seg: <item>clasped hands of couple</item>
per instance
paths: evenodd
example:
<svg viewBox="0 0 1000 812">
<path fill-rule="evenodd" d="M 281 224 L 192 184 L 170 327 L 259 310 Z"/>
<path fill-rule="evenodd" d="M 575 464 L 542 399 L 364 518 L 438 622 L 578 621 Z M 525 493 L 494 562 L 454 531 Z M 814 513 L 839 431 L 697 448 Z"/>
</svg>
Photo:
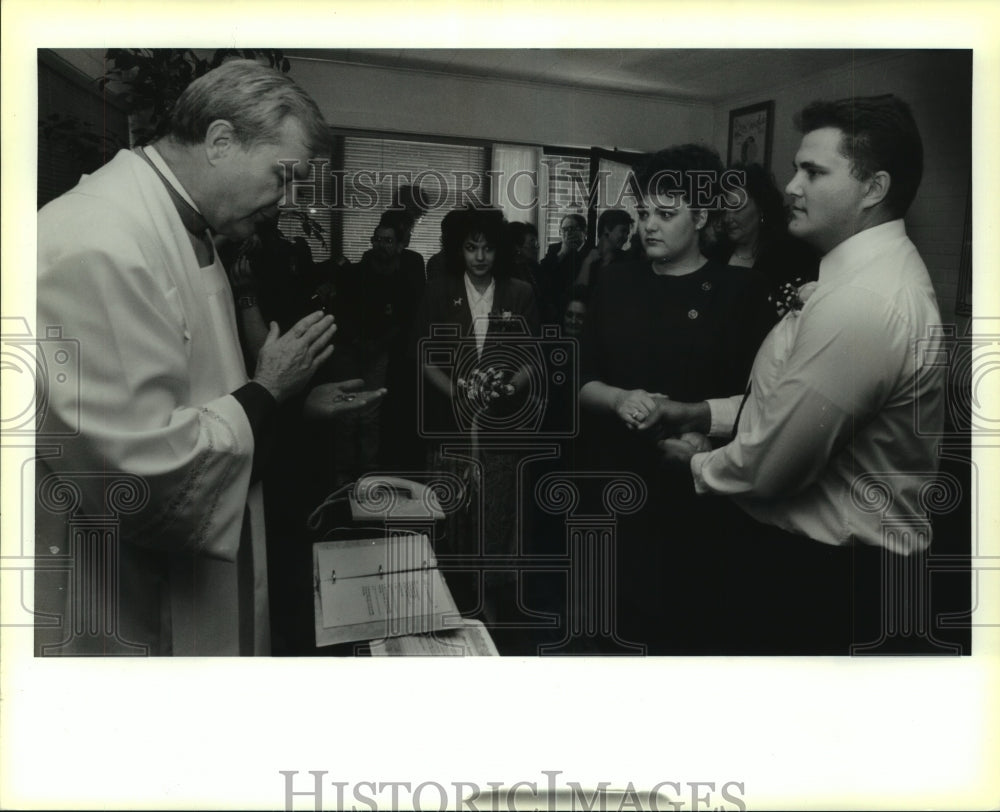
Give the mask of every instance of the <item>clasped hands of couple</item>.
<svg viewBox="0 0 1000 812">
<path fill-rule="evenodd" d="M 673 466 L 688 466 L 693 454 L 713 450 L 707 435 L 711 422 L 711 416 L 707 402 L 687 403 L 672 400 L 666 395 L 638 389 L 622 391 L 615 401 L 614 411 L 630 431 L 648 432 L 662 454 L 664 463 Z"/>
</svg>

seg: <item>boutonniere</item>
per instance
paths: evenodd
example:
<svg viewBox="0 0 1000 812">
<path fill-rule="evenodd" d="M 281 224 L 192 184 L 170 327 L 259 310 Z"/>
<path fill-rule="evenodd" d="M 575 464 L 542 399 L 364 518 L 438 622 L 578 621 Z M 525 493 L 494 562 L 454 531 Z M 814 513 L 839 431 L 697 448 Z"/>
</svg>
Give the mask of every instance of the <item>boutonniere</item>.
<svg viewBox="0 0 1000 812">
<path fill-rule="evenodd" d="M 779 318 L 788 313 L 797 314 L 816 289 L 818 283 L 814 281 L 803 284 L 802 278 L 798 278 L 792 282 L 785 282 L 773 293 L 769 295 L 769 300 L 775 305 Z"/>
<path fill-rule="evenodd" d="M 460 297 L 453 300 L 453 306 L 456 307 L 461 307 L 463 304 L 463 299 L 464 298 Z"/>
</svg>

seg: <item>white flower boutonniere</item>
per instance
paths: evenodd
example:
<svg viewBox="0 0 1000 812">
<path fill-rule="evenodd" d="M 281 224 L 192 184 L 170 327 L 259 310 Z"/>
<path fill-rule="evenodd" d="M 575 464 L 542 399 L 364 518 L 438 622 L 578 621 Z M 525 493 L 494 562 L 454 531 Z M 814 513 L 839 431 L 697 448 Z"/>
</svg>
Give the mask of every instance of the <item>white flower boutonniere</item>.
<svg viewBox="0 0 1000 812">
<path fill-rule="evenodd" d="M 815 291 L 818 283 L 814 280 L 803 284 L 801 277 L 792 282 L 785 282 L 776 291 L 769 296 L 769 300 L 774 304 L 780 318 L 789 313 L 795 315 L 802 310 L 805 303 Z"/>
</svg>

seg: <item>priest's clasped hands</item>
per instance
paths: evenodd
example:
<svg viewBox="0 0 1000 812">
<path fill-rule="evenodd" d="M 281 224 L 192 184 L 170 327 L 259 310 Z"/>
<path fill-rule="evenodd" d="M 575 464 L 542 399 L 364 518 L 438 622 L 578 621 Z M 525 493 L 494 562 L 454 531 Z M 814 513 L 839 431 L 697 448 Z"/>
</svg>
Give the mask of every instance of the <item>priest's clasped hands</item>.
<svg viewBox="0 0 1000 812">
<path fill-rule="evenodd" d="M 320 367 L 333 353 L 332 341 L 336 328 L 333 316 L 315 312 L 306 316 L 281 336 L 277 322 L 271 322 L 267 336 L 259 351 L 254 379 L 268 390 L 278 402 L 282 402 L 302 389 Z"/>
<path fill-rule="evenodd" d="M 334 350 L 332 340 L 336 330 L 334 317 L 318 311 L 306 316 L 282 335 L 276 322 L 271 322 L 267 336 L 259 351 L 253 380 L 262 385 L 280 402 L 301 391 Z M 313 418 L 329 418 L 367 406 L 381 399 L 387 393 L 385 388 L 363 391 L 364 382 L 361 378 L 317 385 L 311 389 L 304 405 L 304 415 Z"/>
</svg>

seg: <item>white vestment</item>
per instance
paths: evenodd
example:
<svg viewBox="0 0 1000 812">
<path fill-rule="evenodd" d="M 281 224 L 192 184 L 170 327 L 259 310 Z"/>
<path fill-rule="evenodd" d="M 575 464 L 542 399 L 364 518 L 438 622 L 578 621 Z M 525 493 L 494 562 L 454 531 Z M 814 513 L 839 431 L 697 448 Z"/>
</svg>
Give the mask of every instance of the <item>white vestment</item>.
<svg viewBox="0 0 1000 812">
<path fill-rule="evenodd" d="M 35 635 L 49 653 L 94 653 L 95 640 L 115 637 L 151 654 L 206 655 L 269 653 L 269 637 L 263 517 L 259 486 L 250 487 L 254 439 L 245 411 L 231 393 L 247 382 L 229 285 L 221 262 L 200 268 L 187 232 L 162 181 L 140 156 L 123 150 L 106 166 L 39 211 L 38 336 L 44 338 L 59 329 L 62 341 L 79 342 L 79 386 L 49 383 L 38 438 L 36 545 L 40 556 L 76 556 L 59 577 L 41 571 L 36 578 L 36 611 L 61 613 L 61 626 Z M 80 541 L 95 526 L 119 541 L 96 553 Z"/>
</svg>

